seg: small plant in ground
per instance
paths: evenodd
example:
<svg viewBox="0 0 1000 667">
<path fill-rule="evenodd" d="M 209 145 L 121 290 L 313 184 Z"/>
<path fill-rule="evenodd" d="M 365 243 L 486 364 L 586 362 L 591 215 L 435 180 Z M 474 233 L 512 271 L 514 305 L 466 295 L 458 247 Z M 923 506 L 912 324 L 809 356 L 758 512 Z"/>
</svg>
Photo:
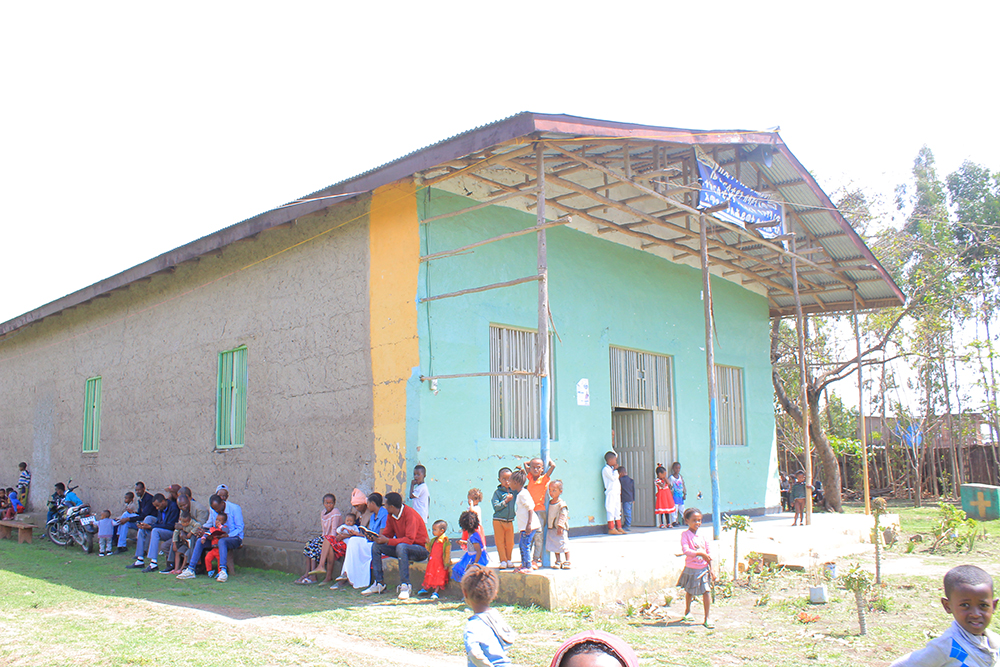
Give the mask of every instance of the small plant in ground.
<svg viewBox="0 0 1000 667">
<path fill-rule="evenodd" d="M 674 599 L 674 596 L 670 595 L 665 595 L 664 598 L 664 606 L 670 606 Z"/>
<path fill-rule="evenodd" d="M 636 608 L 631 601 L 626 605 L 625 612 L 625 617 L 630 618 L 634 616 L 636 612 Z"/>
<path fill-rule="evenodd" d="M 733 579 L 735 582 L 738 578 L 738 538 L 740 531 L 749 532 L 752 523 L 749 517 L 742 515 L 729 514 L 724 516 L 723 527 L 723 531 L 734 530 L 734 562 Z"/>
<path fill-rule="evenodd" d="M 578 618 L 583 619 L 589 619 L 593 613 L 593 607 L 589 605 L 580 605 L 574 609 L 574 613 Z"/>
<path fill-rule="evenodd" d="M 754 607 L 762 607 L 767 606 L 770 600 L 770 593 L 763 593 L 754 603 Z"/>
<path fill-rule="evenodd" d="M 868 607 L 870 611 L 887 612 L 892 611 L 893 603 L 892 597 L 889 594 L 887 584 L 876 584 L 868 600 Z"/>
<path fill-rule="evenodd" d="M 887 513 L 887 504 L 884 498 L 879 497 L 872 502 L 872 511 L 874 518 L 874 534 L 875 556 L 875 578 L 876 584 L 881 585 L 881 545 L 882 543 L 880 525 L 880 517 Z"/>
<path fill-rule="evenodd" d="M 973 549 L 979 532 L 978 521 L 966 517 L 963 510 L 945 502 L 939 502 L 940 515 L 938 523 L 932 529 L 935 538 L 931 546 L 931 552 L 935 551 L 944 544 L 954 544 L 958 549 L 966 545 L 970 553 Z"/>
<path fill-rule="evenodd" d="M 817 614 L 811 614 L 807 612 L 803 611 L 798 614 L 797 619 L 800 623 L 806 624 L 809 623 L 813 623 L 819 620 L 820 616 Z"/>
<path fill-rule="evenodd" d="M 844 588 L 854 593 L 858 616 L 861 635 L 866 635 L 867 631 L 866 614 L 867 604 L 865 600 L 865 594 L 871 587 L 873 582 L 872 575 L 867 571 L 861 568 L 860 564 L 856 563 L 852 567 L 846 574 L 841 577 L 841 582 Z"/>
<path fill-rule="evenodd" d="M 728 571 L 720 567 L 719 575 L 713 589 L 714 596 L 724 599 L 734 597 L 734 583 L 732 579 L 730 579 Z"/>
</svg>

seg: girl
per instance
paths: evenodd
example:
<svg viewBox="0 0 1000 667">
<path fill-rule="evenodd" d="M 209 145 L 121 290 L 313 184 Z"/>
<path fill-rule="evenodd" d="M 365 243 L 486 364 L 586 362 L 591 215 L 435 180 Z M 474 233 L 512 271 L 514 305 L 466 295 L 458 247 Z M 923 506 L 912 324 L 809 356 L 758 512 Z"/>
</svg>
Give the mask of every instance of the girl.
<svg viewBox="0 0 1000 667">
<path fill-rule="evenodd" d="M 680 525 L 681 514 L 684 512 L 684 502 L 686 498 L 686 486 L 683 478 L 680 473 L 681 468 L 681 464 L 675 461 L 671 467 L 671 475 L 667 480 L 672 490 L 674 505 L 675 503 L 677 517 L 673 524 L 675 527 Z"/>
<path fill-rule="evenodd" d="M 715 576 L 711 566 L 712 561 L 709 542 L 705 539 L 698 536 L 697 532 L 702 523 L 702 513 L 695 506 L 685 510 L 683 517 L 689 529 L 683 532 L 681 539 L 682 552 L 685 557 L 685 566 L 677 585 L 685 589 L 685 613 L 682 620 L 689 622 L 693 620 L 690 612 L 693 599 L 698 595 L 702 595 L 704 611 L 704 626 L 709 629 L 715 626 L 709 622 L 710 594 L 711 584 L 715 582 Z"/>
<path fill-rule="evenodd" d="M 428 561 L 421 591 L 417 592 L 419 596 L 430 594 L 432 600 L 438 600 L 439 592 L 443 591 L 447 584 L 451 567 L 450 543 L 449 539 L 445 534 L 447 530 L 447 523 L 443 520 L 436 520 L 432 526 L 432 536 L 426 546 L 429 553 Z"/>
<path fill-rule="evenodd" d="M 460 514 L 459 525 L 469 535 L 467 552 L 458 563 L 452 567 L 452 578 L 456 581 L 460 581 L 467 568 L 473 564 L 484 566 L 488 565 L 488 557 L 483 539 L 479 530 L 480 526 L 476 512 L 467 511 Z"/>
<path fill-rule="evenodd" d="M 480 506 L 483 496 L 482 491 L 476 487 L 469 490 L 467 498 L 468 500 L 469 511 L 474 512 L 477 516 L 480 526 L 478 530 L 480 535 L 483 539 L 485 545 L 485 535 L 483 526 L 482 513 Z"/>
<path fill-rule="evenodd" d="M 342 521 L 342 516 L 339 510 L 335 506 L 336 500 L 334 494 L 326 494 L 323 498 L 323 510 L 321 514 L 321 536 L 312 539 L 303 550 L 303 554 L 309 559 L 311 571 L 301 577 L 294 583 L 301 584 L 312 584 L 318 581 L 317 575 L 326 572 L 325 563 L 321 563 L 327 540 L 333 538 Z"/>
<path fill-rule="evenodd" d="M 656 525 L 661 529 L 669 528 L 674 522 L 674 515 L 676 511 L 676 507 L 673 498 L 673 493 L 667 480 L 666 469 L 662 464 L 658 463 L 655 470 L 656 474 L 655 487 L 655 500 L 654 513 L 656 520 Z"/>
</svg>

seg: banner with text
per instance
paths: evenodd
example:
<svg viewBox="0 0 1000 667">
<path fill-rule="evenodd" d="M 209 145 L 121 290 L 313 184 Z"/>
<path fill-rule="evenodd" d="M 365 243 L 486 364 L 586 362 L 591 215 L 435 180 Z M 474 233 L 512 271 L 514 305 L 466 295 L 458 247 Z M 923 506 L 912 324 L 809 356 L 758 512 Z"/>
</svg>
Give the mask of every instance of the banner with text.
<svg viewBox="0 0 1000 667">
<path fill-rule="evenodd" d="M 699 208 L 705 209 L 714 207 L 729 201 L 729 209 L 713 214 L 719 218 L 745 228 L 747 223 L 753 223 L 762 226 L 755 229 L 763 238 L 773 238 L 783 234 L 782 215 L 781 205 L 768 199 L 734 178 L 699 149 L 697 156 L 701 187 L 699 195 Z"/>
</svg>

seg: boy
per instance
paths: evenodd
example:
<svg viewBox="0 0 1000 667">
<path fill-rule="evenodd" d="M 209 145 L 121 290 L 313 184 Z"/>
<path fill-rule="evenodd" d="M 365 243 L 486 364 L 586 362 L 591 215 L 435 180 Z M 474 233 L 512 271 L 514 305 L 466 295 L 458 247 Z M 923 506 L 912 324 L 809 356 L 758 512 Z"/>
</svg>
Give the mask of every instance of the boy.
<svg viewBox="0 0 1000 667">
<path fill-rule="evenodd" d="M 500 561 L 499 565 L 500 569 L 512 568 L 514 564 L 511 560 L 514 543 L 513 524 L 515 513 L 514 496 L 511 491 L 509 483 L 512 472 L 510 468 L 504 467 L 498 471 L 498 486 L 493 495 L 491 501 L 493 508 L 493 524 L 495 543 Z"/>
<path fill-rule="evenodd" d="M 944 578 L 945 597 L 941 599 L 944 609 L 955 618 L 951 626 L 937 638 L 933 639 L 922 649 L 913 652 L 893 662 L 891 667 L 926 667 L 959 665 L 969 667 L 989 667 L 997 664 L 1000 651 L 1000 636 L 988 629 L 997 601 L 993 594 L 993 583 L 989 574 L 980 568 L 972 565 L 961 565 L 948 571 Z"/>
<path fill-rule="evenodd" d="M 422 465 L 417 464 L 413 470 L 413 479 L 411 482 L 409 498 L 412 500 L 412 507 L 421 517 L 426 525 L 429 515 L 429 501 L 430 497 L 429 490 L 425 482 L 426 472 L 426 468 Z"/>
<path fill-rule="evenodd" d="M 794 511 L 793 526 L 797 526 L 801 520 L 801 525 L 805 525 L 804 513 L 807 496 L 807 489 L 813 488 L 805 484 L 805 472 L 800 470 L 796 474 L 796 481 L 791 487 L 790 492 L 790 496 Z"/>
<path fill-rule="evenodd" d="M 110 510 L 105 510 L 100 513 L 100 518 L 97 523 L 98 527 L 98 557 L 109 556 L 113 554 L 112 545 L 114 529 L 114 520 L 112 519 Z"/>
<path fill-rule="evenodd" d="M 568 539 L 569 517 L 567 504 L 561 498 L 563 491 L 563 482 L 559 480 L 554 480 L 549 484 L 548 491 L 550 498 L 547 513 L 547 521 L 548 531 L 546 539 L 546 549 L 555 554 L 555 562 L 552 569 L 570 569 L 570 564 L 568 546 Z"/>
<path fill-rule="evenodd" d="M 540 526 L 534 508 L 534 502 L 530 493 L 525 487 L 527 476 L 523 470 L 519 469 L 513 472 L 509 480 L 510 488 L 515 497 L 515 513 L 516 529 L 519 533 L 519 547 L 521 558 L 521 566 L 517 571 L 523 573 L 532 572 L 532 564 L 530 550 L 534 536 Z"/>
<path fill-rule="evenodd" d="M 464 640 L 469 667 L 500 667 L 512 665 L 506 653 L 516 637 L 516 633 L 506 624 L 498 612 L 489 607 L 499 591 L 499 581 L 495 571 L 473 564 L 462 578 L 461 584 L 465 601 L 474 613 L 467 621 L 464 634 Z"/>
<path fill-rule="evenodd" d="M 26 462 L 21 462 L 18 467 L 19 469 L 19 477 L 16 486 L 18 497 L 22 505 L 26 505 L 27 494 L 31 479 L 31 473 L 27 470 L 27 466 Z"/>
<path fill-rule="evenodd" d="M 187 555 L 191 547 L 191 541 L 196 531 L 202 528 L 201 524 L 193 519 L 190 510 L 180 510 L 179 521 L 176 525 L 172 539 L 174 559 L 174 569 L 162 573 L 179 575 L 187 565 Z"/>
<path fill-rule="evenodd" d="M 627 475 L 627 469 L 623 466 L 619 466 L 618 471 L 621 488 L 622 516 L 622 527 L 625 532 L 630 531 L 632 520 L 632 514 L 634 499 L 634 480 Z"/>
<path fill-rule="evenodd" d="M 550 477 L 556 466 L 554 462 L 550 461 L 543 475 L 544 464 L 542 460 L 536 456 L 523 466 L 527 477 L 527 489 L 534 502 L 534 510 L 537 521 L 534 525 L 537 529 L 532 547 L 533 553 L 533 567 L 536 569 L 541 566 L 543 545 L 541 527 L 544 523 L 545 505 L 545 493 L 550 481 Z"/>
<path fill-rule="evenodd" d="M 675 506 L 675 515 L 676 519 L 673 525 L 676 527 L 681 525 L 684 511 L 684 505 L 686 498 L 686 484 L 681 474 L 681 464 L 675 460 L 671 467 L 671 474 L 668 478 L 668 483 L 671 489 Z"/>
<path fill-rule="evenodd" d="M 608 451 L 604 456 L 606 464 L 602 470 L 602 476 L 605 492 L 605 503 L 607 519 L 607 528 L 608 534 L 617 535 L 625 534 L 621 527 L 622 508 L 621 497 L 621 488 L 617 468 L 617 454 L 613 451 Z"/>
</svg>

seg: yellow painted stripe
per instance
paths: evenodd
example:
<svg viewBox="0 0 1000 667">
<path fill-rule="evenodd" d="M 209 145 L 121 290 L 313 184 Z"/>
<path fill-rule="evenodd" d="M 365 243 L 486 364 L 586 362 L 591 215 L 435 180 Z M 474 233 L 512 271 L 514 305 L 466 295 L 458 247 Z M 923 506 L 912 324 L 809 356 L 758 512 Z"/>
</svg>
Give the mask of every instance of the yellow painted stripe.
<svg viewBox="0 0 1000 667">
<path fill-rule="evenodd" d="M 419 224 L 415 187 L 412 181 L 398 182 L 376 189 L 371 199 L 369 232 L 370 252 L 370 325 L 373 390 L 374 454 L 374 489 L 381 493 L 405 490 L 407 479 L 405 466 L 406 448 L 406 386 L 412 370 L 419 362 L 416 298 L 419 263 Z"/>
</svg>

